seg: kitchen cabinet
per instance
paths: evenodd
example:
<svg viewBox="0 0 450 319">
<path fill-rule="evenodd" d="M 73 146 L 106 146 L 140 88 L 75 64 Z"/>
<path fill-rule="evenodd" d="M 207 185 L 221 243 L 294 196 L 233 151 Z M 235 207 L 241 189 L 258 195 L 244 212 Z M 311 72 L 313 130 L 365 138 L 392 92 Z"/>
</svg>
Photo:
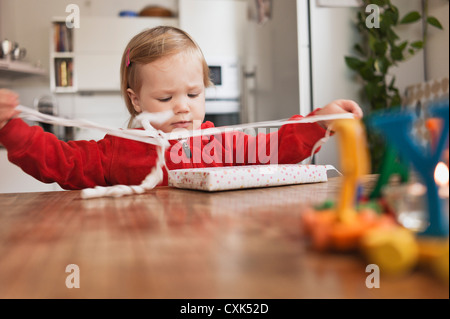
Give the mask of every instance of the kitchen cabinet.
<svg viewBox="0 0 450 319">
<path fill-rule="evenodd" d="M 246 52 L 245 51 L 248 39 L 246 37 L 248 26 L 248 9 L 247 2 L 234 0 L 216 0 L 212 1 L 198 0 L 179 0 L 179 13 L 180 27 L 187 32 L 194 38 L 201 48 L 207 61 L 211 58 L 220 57 L 236 57 L 242 60 L 245 58 Z"/>
<path fill-rule="evenodd" d="M 59 49 L 55 40 L 51 41 L 51 84 L 52 92 L 58 93 L 69 92 L 93 92 L 97 91 L 114 92 L 120 92 L 120 74 L 119 69 L 123 52 L 127 44 L 132 37 L 143 30 L 162 25 L 178 26 L 178 20 L 174 18 L 146 17 L 83 17 L 81 28 L 62 31 L 63 34 L 68 34 L 63 51 Z M 55 38 L 55 26 L 61 25 L 61 20 L 57 18 L 52 22 L 53 26 L 51 36 Z M 64 82 L 57 80 L 62 78 Z"/>
</svg>

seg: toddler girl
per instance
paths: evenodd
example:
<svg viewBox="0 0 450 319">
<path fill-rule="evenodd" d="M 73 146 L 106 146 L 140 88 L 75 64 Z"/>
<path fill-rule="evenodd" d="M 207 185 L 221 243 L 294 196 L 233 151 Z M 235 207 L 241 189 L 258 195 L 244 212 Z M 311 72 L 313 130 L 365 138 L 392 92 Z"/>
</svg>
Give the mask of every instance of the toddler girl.
<svg viewBox="0 0 450 319">
<path fill-rule="evenodd" d="M 0 142 L 7 149 L 9 160 L 22 168 L 25 172 L 46 183 L 57 182 L 63 189 L 79 189 L 120 184 L 127 185 L 139 185 L 157 163 L 157 146 L 108 135 L 98 141 L 60 141 L 52 134 L 44 132 L 40 127 L 28 125 L 16 116 L 20 113 L 15 109 L 19 103 L 17 94 L 5 89 L 0 89 Z M 163 26 L 144 31 L 134 37 L 124 50 L 121 66 L 121 90 L 130 115 L 129 127 L 133 126 L 135 117 L 142 112 L 157 112 L 172 111 L 174 115 L 162 123 L 152 123 L 155 129 L 168 133 L 176 129 L 196 130 L 215 127 L 212 122 L 204 122 L 205 110 L 205 88 L 211 86 L 208 67 L 199 46 L 187 33 L 177 28 Z M 328 122 L 285 125 L 276 132 L 251 136 L 238 131 L 222 133 L 217 136 L 201 136 L 182 141 L 172 141 L 164 153 L 168 170 L 188 168 L 275 163 L 286 164 L 296 164 L 310 156 L 315 143 L 325 136 Z M 363 113 L 354 101 L 337 100 L 309 115 L 322 115 L 349 112 L 361 119 Z M 165 169 L 162 185 L 168 185 L 168 175 Z M 257 154 L 270 149 L 271 153 L 263 158 Z M 303 118 L 298 115 L 290 118 L 294 120 Z"/>
</svg>

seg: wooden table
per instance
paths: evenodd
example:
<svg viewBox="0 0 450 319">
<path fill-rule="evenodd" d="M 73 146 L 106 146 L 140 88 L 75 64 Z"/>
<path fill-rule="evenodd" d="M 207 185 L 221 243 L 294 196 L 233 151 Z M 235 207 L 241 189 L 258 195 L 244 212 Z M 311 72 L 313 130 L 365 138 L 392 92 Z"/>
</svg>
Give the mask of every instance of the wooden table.
<svg viewBox="0 0 450 319">
<path fill-rule="evenodd" d="M 369 274 L 365 272 L 367 264 L 358 254 L 350 255 L 314 252 L 310 249 L 301 229 L 300 215 L 306 206 L 335 197 L 341 183 L 341 178 L 332 178 L 326 183 L 215 193 L 208 193 L 162 187 L 139 196 L 82 200 L 79 191 L 12 194 L 0 194 L 0 298 L 129 298 L 176 299 L 254 298 L 258 299 L 345 298 L 449 298 L 448 286 L 438 281 L 426 271 L 417 270 L 403 278 L 391 278 L 381 275 L 380 288 L 366 288 L 366 279 Z M 72 263 L 79 267 L 80 288 L 67 288 L 65 279 L 76 274 L 73 270 L 66 272 L 66 267 Z M 366 186 L 372 185 L 374 178 L 368 176 Z"/>
</svg>

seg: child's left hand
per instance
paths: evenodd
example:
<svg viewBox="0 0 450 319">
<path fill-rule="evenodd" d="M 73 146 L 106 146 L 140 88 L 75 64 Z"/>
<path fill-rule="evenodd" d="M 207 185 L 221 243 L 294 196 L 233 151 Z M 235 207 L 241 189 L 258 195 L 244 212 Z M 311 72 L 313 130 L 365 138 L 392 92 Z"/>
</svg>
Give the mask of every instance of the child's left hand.
<svg viewBox="0 0 450 319">
<path fill-rule="evenodd" d="M 352 113 L 356 119 L 361 119 L 363 116 L 363 112 L 360 106 L 355 102 L 351 100 L 336 100 L 325 106 L 315 113 L 315 115 L 326 115 L 344 113 Z M 322 121 L 317 123 L 327 130 L 332 121 Z"/>
</svg>

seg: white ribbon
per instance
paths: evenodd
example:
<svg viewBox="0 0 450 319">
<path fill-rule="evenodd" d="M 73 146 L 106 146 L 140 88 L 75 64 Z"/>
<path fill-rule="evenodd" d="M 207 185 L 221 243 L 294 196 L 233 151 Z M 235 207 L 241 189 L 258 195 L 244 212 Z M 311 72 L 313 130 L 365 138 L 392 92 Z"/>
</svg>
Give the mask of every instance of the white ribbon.
<svg viewBox="0 0 450 319">
<path fill-rule="evenodd" d="M 180 130 L 170 133 L 165 133 L 156 130 L 150 125 L 148 125 L 149 122 L 158 123 L 162 123 L 169 119 L 173 114 L 171 111 L 158 113 L 142 113 L 135 118 L 140 121 L 145 130 L 125 129 L 120 129 L 104 126 L 85 120 L 69 119 L 61 118 L 41 113 L 31 108 L 19 105 L 16 110 L 21 111 L 20 117 L 31 121 L 35 121 L 64 126 L 86 128 L 99 130 L 111 135 L 125 138 L 151 144 L 159 145 L 158 140 L 164 139 L 168 141 L 175 140 L 186 139 L 190 137 L 215 135 L 233 130 L 243 130 L 258 127 L 279 127 L 285 125 L 312 123 L 323 121 L 327 121 L 341 119 L 355 119 L 352 113 L 346 113 L 327 115 L 319 115 L 307 117 L 297 120 L 280 120 L 234 125 L 195 130 Z"/>
<path fill-rule="evenodd" d="M 163 167 L 165 167 L 165 160 L 164 153 L 165 147 L 158 147 L 158 160 L 157 164 L 153 167 L 151 171 L 143 181 L 140 185 L 131 186 L 123 185 L 116 185 L 107 187 L 97 186 L 94 188 L 89 188 L 81 190 L 81 198 L 85 199 L 89 199 L 103 197 L 121 197 L 126 195 L 141 194 L 145 193 L 145 191 L 150 190 L 156 187 L 163 179 Z"/>
<path fill-rule="evenodd" d="M 215 135 L 232 130 L 241 130 L 259 127 L 280 127 L 284 125 L 311 123 L 341 119 L 354 119 L 353 114 L 347 113 L 306 117 L 299 120 L 283 120 L 260 122 L 246 124 L 217 127 L 201 130 L 191 130 L 179 131 L 171 133 L 165 133 L 154 128 L 150 123 L 163 123 L 170 119 L 173 115 L 172 111 L 157 113 L 142 113 L 134 119 L 141 124 L 144 130 L 127 129 L 119 129 L 100 125 L 90 121 L 77 119 L 67 119 L 41 113 L 31 108 L 20 105 L 16 108 L 21 112 L 20 117 L 28 120 L 63 126 L 96 129 L 104 132 L 107 134 L 158 146 L 158 159 L 157 163 L 150 173 L 143 181 L 140 185 L 129 186 L 125 185 L 118 185 L 107 187 L 98 186 L 94 188 L 83 189 L 80 196 L 85 199 L 103 197 L 120 197 L 125 195 L 140 194 L 157 186 L 163 179 L 163 168 L 166 166 L 164 153 L 166 148 L 170 146 L 168 141 L 184 139 L 191 137 Z M 318 141 L 313 149 L 313 154 L 317 147 L 326 142 L 329 137 L 330 130 L 328 130 L 325 138 Z"/>
</svg>

